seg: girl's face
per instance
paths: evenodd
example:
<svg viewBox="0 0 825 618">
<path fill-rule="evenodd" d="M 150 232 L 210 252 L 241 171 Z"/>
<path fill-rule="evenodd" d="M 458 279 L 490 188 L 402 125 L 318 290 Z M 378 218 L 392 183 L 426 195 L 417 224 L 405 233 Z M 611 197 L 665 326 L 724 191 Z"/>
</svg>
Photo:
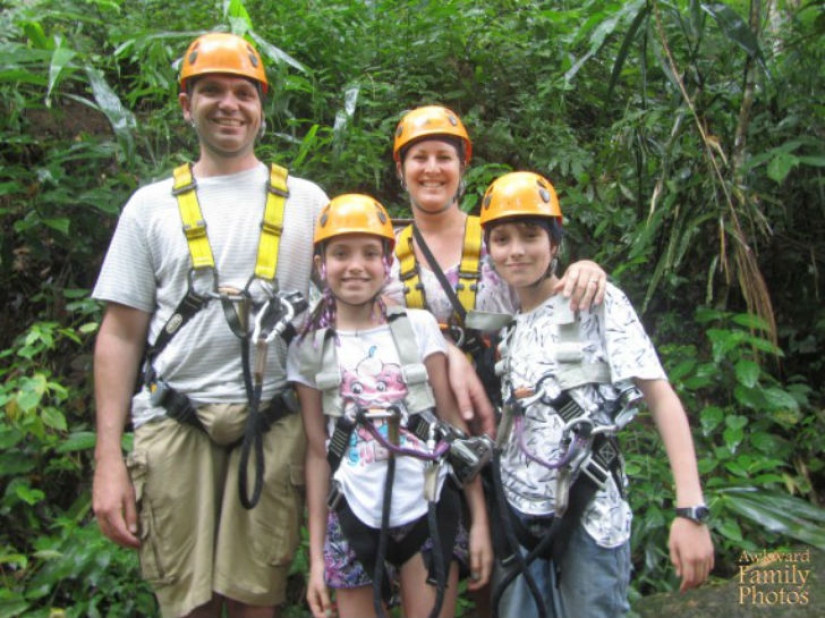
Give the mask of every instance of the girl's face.
<svg viewBox="0 0 825 618">
<path fill-rule="evenodd" d="M 323 262 L 327 284 L 337 301 L 350 305 L 357 306 L 372 302 L 381 290 L 385 282 L 384 244 L 378 237 L 367 234 L 346 234 L 332 239 L 326 244 L 323 257 Z M 322 262 L 321 257 L 315 256 L 316 266 L 320 269 Z"/>
<path fill-rule="evenodd" d="M 443 211 L 452 203 L 457 195 L 463 170 L 457 149 L 453 144 L 437 139 L 426 139 L 415 143 L 409 148 L 403 161 L 397 164 L 397 172 L 404 182 L 414 205 L 425 212 L 436 213 Z"/>
<path fill-rule="evenodd" d="M 533 285 L 545 277 L 558 247 L 553 246 L 546 230 L 535 223 L 507 222 L 496 225 L 490 232 L 488 251 L 498 273 L 505 281 L 516 289 Z"/>
</svg>

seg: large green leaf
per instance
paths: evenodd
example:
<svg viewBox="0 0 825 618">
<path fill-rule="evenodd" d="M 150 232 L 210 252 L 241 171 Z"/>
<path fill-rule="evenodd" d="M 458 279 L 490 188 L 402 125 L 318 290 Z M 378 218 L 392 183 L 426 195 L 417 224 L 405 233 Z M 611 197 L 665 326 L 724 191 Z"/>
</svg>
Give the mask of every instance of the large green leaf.
<svg viewBox="0 0 825 618">
<path fill-rule="evenodd" d="M 825 510 L 799 498 L 778 492 L 748 487 L 733 488 L 717 490 L 714 504 L 728 509 L 773 532 L 787 536 L 821 549 L 825 551 Z"/>
<path fill-rule="evenodd" d="M 702 9 L 715 19 L 725 34 L 766 70 L 765 60 L 760 47 L 758 41 L 748 25 L 729 5 L 721 3 L 702 3 Z"/>
</svg>

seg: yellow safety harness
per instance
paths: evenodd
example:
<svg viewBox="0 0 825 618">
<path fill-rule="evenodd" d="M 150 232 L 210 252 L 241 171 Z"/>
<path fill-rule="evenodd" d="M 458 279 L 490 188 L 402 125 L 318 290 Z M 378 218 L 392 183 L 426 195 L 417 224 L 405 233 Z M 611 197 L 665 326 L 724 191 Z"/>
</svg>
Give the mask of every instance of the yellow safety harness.
<svg viewBox="0 0 825 618">
<path fill-rule="evenodd" d="M 147 350 L 144 377 L 153 404 L 164 408 L 172 419 L 205 430 L 189 397 L 170 386 L 155 370 L 154 362 L 176 333 L 213 299 L 220 299 L 229 326 L 241 342 L 244 382 L 249 404 L 249 411 L 241 447 L 241 469 L 239 475 L 239 495 L 242 505 L 248 509 L 254 507 L 261 495 L 263 472 L 263 448 L 261 435 L 274 423 L 298 409 L 291 389 L 285 389 L 275 394 L 267 409 L 259 410 L 262 387 L 262 372 L 257 369 L 265 364 L 267 343 L 278 333 L 287 340 L 294 332 L 294 328 L 288 332 L 288 320 L 307 306 L 301 294 L 280 295 L 275 278 L 286 200 L 289 194 L 287 186 L 288 170 L 275 164 L 271 165 L 254 273 L 243 291 L 228 291 L 220 287 L 214 258 L 208 238 L 206 223 L 199 203 L 191 164 L 184 164 L 175 169 L 172 193 L 176 197 L 191 260 L 187 292 L 152 344 Z M 259 310 L 255 321 L 256 343 L 256 368 L 254 384 L 250 360 L 250 285 L 258 279 L 265 285 L 269 298 Z M 193 284 L 196 273 L 211 270 L 213 287 L 205 293 L 196 291 Z M 253 451 L 256 465 L 252 495 L 247 491 L 247 463 Z M 271 321 L 278 317 L 279 321 L 268 326 L 264 337 L 263 321 Z M 272 311 L 275 301 L 282 312 Z"/>
<path fill-rule="evenodd" d="M 474 309 L 476 301 L 477 283 L 480 277 L 480 262 L 482 242 L 482 231 L 479 218 L 475 216 L 468 216 L 465 228 L 461 261 L 459 267 L 459 279 L 455 291 L 461 305 L 467 311 Z M 406 305 L 412 308 L 426 308 L 426 301 L 423 286 L 420 280 L 420 269 L 413 247 L 413 226 L 409 225 L 399 234 L 395 252 L 400 264 L 400 278 L 403 283 Z M 463 319 L 454 312 L 454 319 L 458 320 L 458 325 L 464 327 Z"/>
<path fill-rule="evenodd" d="M 254 277 L 271 282 L 275 278 L 280 240 L 283 229 L 284 208 L 288 192 L 287 184 L 288 170 L 273 163 L 270 167 L 270 175 L 267 187 L 267 199 L 262 224 Z M 187 240 L 193 269 L 215 268 L 214 259 L 208 239 L 205 223 L 197 197 L 196 186 L 191 164 L 183 164 L 173 171 L 174 182 L 173 193 L 177 199 L 184 232 Z"/>
</svg>

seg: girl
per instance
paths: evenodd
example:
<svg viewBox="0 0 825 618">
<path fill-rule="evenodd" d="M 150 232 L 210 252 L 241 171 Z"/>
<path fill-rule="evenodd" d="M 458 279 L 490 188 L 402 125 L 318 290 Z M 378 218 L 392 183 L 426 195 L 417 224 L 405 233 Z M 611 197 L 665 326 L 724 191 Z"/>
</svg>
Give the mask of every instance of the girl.
<svg viewBox="0 0 825 618">
<path fill-rule="evenodd" d="M 333 199 L 321 213 L 315 232 L 315 264 L 324 285 L 323 295 L 304 332 L 290 350 L 288 372 L 297 389 L 308 440 L 306 470 L 310 544 L 310 573 L 306 598 L 315 617 L 322 618 L 333 608 L 327 586 L 334 588 L 340 618 L 363 618 L 383 614 L 388 592 L 386 563 L 397 567 L 404 613 L 409 616 L 454 616 L 458 576 L 457 556 L 467 549 L 459 540 L 459 501 L 444 458 L 447 447 L 445 425 L 430 412 L 433 406 L 442 420 L 462 426 L 447 380 L 446 344 L 433 317 L 422 310 L 387 309 L 379 297 L 389 274 L 395 235 L 384 207 L 368 196 L 348 194 Z M 484 585 L 492 567 L 492 553 L 480 482 L 476 479 L 464 487 L 470 513 L 469 548 L 470 589 Z"/>
<path fill-rule="evenodd" d="M 713 546 L 703 518 L 707 517 L 688 420 L 677 395 L 671 388 L 654 349 L 626 296 L 608 283 L 603 308 L 572 313 L 567 302 L 558 299 L 555 264 L 561 238 L 562 216 L 555 190 L 545 178 L 525 171 L 503 175 L 488 188 L 482 201 L 481 220 L 494 268 L 519 296 L 520 310 L 513 325 L 502 334 L 502 395 L 506 406 L 498 428 L 499 455 L 494 460 L 493 472 L 501 472 L 496 484 L 498 520 L 492 525 L 507 531 L 506 553 L 519 568 L 509 573 L 497 563 L 494 600 L 504 593 L 500 608 L 503 616 L 533 616 L 544 614 L 558 618 L 615 617 L 628 612 L 627 591 L 630 574 L 629 545 L 631 514 L 624 492 L 624 478 L 615 435 L 634 413 L 624 402 L 639 388 L 646 401 L 665 446 L 676 487 L 676 516 L 671 527 L 670 554 L 684 589 L 702 584 L 713 566 Z"/>
</svg>

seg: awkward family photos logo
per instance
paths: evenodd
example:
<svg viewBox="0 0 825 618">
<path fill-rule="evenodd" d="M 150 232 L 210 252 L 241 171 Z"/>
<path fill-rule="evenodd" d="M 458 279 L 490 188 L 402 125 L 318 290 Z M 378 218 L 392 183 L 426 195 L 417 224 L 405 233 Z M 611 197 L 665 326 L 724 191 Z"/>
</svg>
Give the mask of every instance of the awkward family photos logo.
<svg viewBox="0 0 825 618">
<path fill-rule="evenodd" d="M 812 572 L 810 549 L 798 551 L 783 551 L 765 550 L 752 552 L 742 551 L 737 560 L 738 566 L 737 580 L 738 584 L 738 601 L 740 605 L 748 605 L 764 607 L 781 607 L 806 606 L 811 602 L 810 577 Z"/>
</svg>

